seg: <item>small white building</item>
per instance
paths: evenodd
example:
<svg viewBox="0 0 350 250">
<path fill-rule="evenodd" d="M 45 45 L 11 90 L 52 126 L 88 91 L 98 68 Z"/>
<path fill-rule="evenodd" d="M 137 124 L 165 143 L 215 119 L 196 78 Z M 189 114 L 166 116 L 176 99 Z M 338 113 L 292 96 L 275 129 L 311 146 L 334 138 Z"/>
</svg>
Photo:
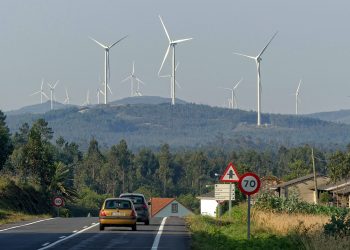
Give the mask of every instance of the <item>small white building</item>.
<svg viewBox="0 0 350 250">
<path fill-rule="evenodd" d="M 214 217 L 216 217 L 218 202 L 216 201 L 214 191 L 207 193 L 196 198 L 199 199 L 200 199 L 200 211 L 202 215 L 206 215 Z"/>
<path fill-rule="evenodd" d="M 184 217 L 193 214 L 193 212 L 185 207 L 174 198 L 151 198 L 151 216 L 154 217 L 171 217 L 169 216 Z"/>
</svg>

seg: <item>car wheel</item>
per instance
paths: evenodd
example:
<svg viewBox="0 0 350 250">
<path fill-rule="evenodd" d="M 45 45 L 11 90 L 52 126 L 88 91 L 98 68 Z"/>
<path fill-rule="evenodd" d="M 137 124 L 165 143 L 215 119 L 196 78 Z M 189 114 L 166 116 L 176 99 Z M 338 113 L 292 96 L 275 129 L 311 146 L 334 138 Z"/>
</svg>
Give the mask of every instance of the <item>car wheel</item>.
<svg viewBox="0 0 350 250">
<path fill-rule="evenodd" d="M 132 227 L 132 231 L 136 231 L 137 229 L 137 227 L 135 223 Z"/>
<path fill-rule="evenodd" d="M 144 223 L 145 225 L 149 225 L 150 223 L 148 218 Z"/>
<path fill-rule="evenodd" d="M 103 231 L 105 227 L 104 225 L 100 224 L 99 227 L 100 231 Z"/>
</svg>

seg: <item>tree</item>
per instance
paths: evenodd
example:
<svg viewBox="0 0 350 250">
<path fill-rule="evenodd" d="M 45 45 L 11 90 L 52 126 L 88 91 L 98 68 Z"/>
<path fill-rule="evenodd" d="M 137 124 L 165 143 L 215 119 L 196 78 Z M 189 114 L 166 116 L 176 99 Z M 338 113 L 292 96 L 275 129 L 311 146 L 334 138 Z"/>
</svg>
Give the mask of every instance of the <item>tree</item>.
<svg viewBox="0 0 350 250">
<path fill-rule="evenodd" d="M 0 109 L 0 171 L 3 167 L 3 166 L 11 153 L 13 149 L 11 141 L 10 133 L 8 128 L 5 122 L 6 117 L 2 111 Z"/>
<path fill-rule="evenodd" d="M 163 185 L 163 196 L 166 196 L 167 194 L 167 188 L 168 180 L 171 174 L 170 166 L 172 157 L 170 153 L 169 145 L 168 144 L 164 144 L 161 148 L 158 157 L 159 165 L 158 174 L 159 178 Z"/>
<path fill-rule="evenodd" d="M 132 164 L 132 154 L 130 150 L 128 148 L 127 144 L 125 140 L 121 140 L 119 144 L 116 146 L 115 151 L 117 162 L 118 167 L 120 175 L 119 176 L 122 182 L 122 192 L 125 192 L 127 187 L 128 191 L 133 185 L 132 180 L 134 176 L 132 175 L 133 171 L 131 171 Z M 126 183 L 128 178 L 129 179 L 128 183 Z"/>
</svg>

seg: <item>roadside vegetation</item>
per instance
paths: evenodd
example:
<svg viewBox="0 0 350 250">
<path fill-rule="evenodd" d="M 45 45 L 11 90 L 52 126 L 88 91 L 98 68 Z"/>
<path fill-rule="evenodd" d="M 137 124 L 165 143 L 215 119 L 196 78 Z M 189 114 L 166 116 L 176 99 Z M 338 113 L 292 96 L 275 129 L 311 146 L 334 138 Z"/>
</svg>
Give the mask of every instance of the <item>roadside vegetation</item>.
<svg viewBox="0 0 350 250">
<path fill-rule="evenodd" d="M 307 205 L 294 198 L 290 201 L 280 200 L 275 200 L 267 194 L 263 194 L 253 207 L 251 215 L 251 239 L 247 241 L 247 206 L 246 202 L 239 203 L 233 207 L 230 217 L 227 211 L 221 218 L 215 218 L 197 215 L 187 218 L 188 226 L 192 234 L 192 246 L 193 250 L 200 249 L 310 249 L 316 250 L 321 249 L 348 249 L 350 242 L 350 218 L 348 209 L 329 208 L 321 205 Z"/>
</svg>

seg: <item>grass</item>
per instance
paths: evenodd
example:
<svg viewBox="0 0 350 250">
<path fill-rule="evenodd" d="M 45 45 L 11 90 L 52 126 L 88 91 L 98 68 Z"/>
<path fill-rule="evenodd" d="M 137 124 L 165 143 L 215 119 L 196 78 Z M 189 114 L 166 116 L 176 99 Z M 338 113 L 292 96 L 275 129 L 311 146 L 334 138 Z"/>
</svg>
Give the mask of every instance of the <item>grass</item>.
<svg viewBox="0 0 350 250">
<path fill-rule="evenodd" d="M 188 226 L 192 234 L 192 249 L 196 250 L 203 249 L 270 249 L 301 249 L 312 250 L 349 249 L 350 243 L 350 237 L 337 238 L 326 236 L 323 232 L 323 227 L 325 223 L 329 222 L 329 217 L 324 215 L 319 215 L 284 213 L 276 213 L 252 209 L 251 220 L 251 240 L 247 241 L 247 226 L 246 222 L 247 214 L 246 204 L 242 204 L 234 207 L 230 218 L 226 213 L 220 220 L 210 217 L 197 215 L 187 218 Z"/>
<path fill-rule="evenodd" d="M 193 216 L 188 218 L 187 220 L 189 228 L 192 234 L 192 249 L 196 250 L 203 249 L 273 249 L 304 249 L 302 248 L 298 248 L 301 242 L 298 242 L 298 239 L 289 235 L 276 234 L 267 228 L 262 227 L 252 222 L 251 229 L 251 239 L 247 241 L 247 227 L 246 220 L 247 216 L 246 211 L 246 206 L 241 205 L 233 207 L 232 215 L 230 218 L 226 215 L 219 220 L 205 216 Z"/>
<path fill-rule="evenodd" d="M 33 215 L 15 211 L 7 210 L 0 209 L 0 225 L 11 223 L 13 223 L 23 221 L 36 219 L 43 218 L 48 218 L 52 216 L 46 214 L 38 215 Z"/>
</svg>

